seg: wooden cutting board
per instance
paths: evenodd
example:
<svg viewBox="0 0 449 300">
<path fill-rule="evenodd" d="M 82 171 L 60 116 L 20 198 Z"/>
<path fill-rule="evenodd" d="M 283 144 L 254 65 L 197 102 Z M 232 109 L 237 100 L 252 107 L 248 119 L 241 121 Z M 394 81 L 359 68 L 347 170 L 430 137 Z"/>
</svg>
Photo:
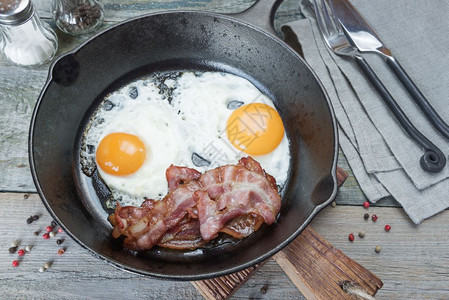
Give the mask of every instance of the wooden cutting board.
<svg viewBox="0 0 449 300">
<path fill-rule="evenodd" d="M 276 254 L 273 258 L 307 299 L 355 299 L 348 287 L 354 287 L 358 290 L 369 295 L 374 295 L 384 285 L 378 277 L 334 247 L 311 228 L 309 225 L 296 239 L 285 248 Z M 207 299 L 227 299 L 258 270 L 262 263 L 236 273 L 212 279 L 192 282 L 193 286 Z M 339 187 L 343 184 L 348 174 L 338 167 L 337 176 Z"/>
</svg>

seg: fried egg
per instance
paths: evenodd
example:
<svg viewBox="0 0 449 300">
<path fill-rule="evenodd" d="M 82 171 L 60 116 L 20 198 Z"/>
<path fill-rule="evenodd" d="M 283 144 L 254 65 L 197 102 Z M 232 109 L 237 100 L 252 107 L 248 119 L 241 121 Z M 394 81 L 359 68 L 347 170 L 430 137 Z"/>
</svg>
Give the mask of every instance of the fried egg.
<svg viewBox="0 0 449 300">
<path fill-rule="evenodd" d="M 132 82 L 107 96 L 91 118 L 83 137 L 81 161 L 85 171 L 96 167 L 101 178 L 110 189 L 114 199 L 122 204 L 139 206 L 144 198 L 161 199 L 168 193 L 165 175 L 165 171 L 171 164 L 193 168 L 203 172 L 221 165 L 237 163 L 241 157 L 250 155 L 259 162 L 264 169 L 275 178 L 279 186 L 283 186 L 287 178 L 290 157 L 288 140 L 285 133 L 282 121 L 272 101 L 246 79 L 232 74 L 219 72 L 172 72 L 144 77 Z"/>
</svg>

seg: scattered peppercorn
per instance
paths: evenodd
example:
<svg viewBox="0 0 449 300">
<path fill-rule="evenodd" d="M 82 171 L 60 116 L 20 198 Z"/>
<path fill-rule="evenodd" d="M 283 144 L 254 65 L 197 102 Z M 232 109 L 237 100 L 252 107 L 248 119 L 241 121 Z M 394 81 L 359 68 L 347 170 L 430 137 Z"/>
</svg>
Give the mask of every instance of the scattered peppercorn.
<svg viewBox="0 0 449 300">
<path fill-rule="evenodd" d="M 372 217 L 372 221 L 376 222 L 378 218 L 379 217 L 375 214 L 373 214 Z"/>
<path fill-rule="evenodd" d="M 385 224 L 385 231 L 390 231 L 391 230 L 391 226 L 387 224 L 386 226 Z"/>
<path fill-rule="evenodd" d="M 47 232 L 51 232 L 53 229 L 53 227 L 51 226 L 47 226 L 46 229 Z"/>
<path fill-rule="evenodd" d="M 14 260 L 12 263 L 13 268 L 14 267 L 17 267 L 19 265 L 19 261 L 18 260 Z"/>
<path fill-rule="evenodd" d="M 378 244 L 375 248 L 375 252 L 378 253 L 380 253 L 381 249 L 381 248 Z"/>
<path fill-rule="evenodd" d="M 44 239 L 49 239 L 50 237 L 48 233 L 44 233 L 43 236 Z"/>
<path fill-rule="evenodd" d="M 62 228 L 59 228 L 58 231 L 59 233 L 63 233 L 63 232 Z"/>
<path fill-rule="evenodd" d="M 56 236 L 55 235 L 55 234 L 52 230 L 50 233 L 49 231 L 49 236 L 52 237 Z"/>
<path fill-rule="evenodd" d="M 354 240 L 354 234 L 352 233 L 350 233 L 348 237 L 349 241 L 353 242 Z"/>
<path fill-rule="evenodd" d="M 9 252 L 10 254 L 14 254 L 17 250 L 17 246 L 15 247 L 11 247 L 9 248 Z"/>
<path fill-rule="evenodd" d="M 27 224 L 31 224 L 33 222 L 33 218 L 31 217 L 29 217 L 26 221 Z"/>
<path fill-rule="evenodd" d="M 369 214 L 367 213 L 364 214 L 364 218 L 365 220 L 369 219 Z"/>
<path fill-rule="evenodd" d="M 363 207 L 365 208 L 369 208 L 370 204 L 368 201 L 366 201 L 363 203 Z"/>
<path fill-rule="evenodd" d="M 33 221 L 35 221 L 39 220 L 39 216 L 38 215 L 34 215 L 33 217 Z"/>
<path fill-rule="evenodd" d="M 45 271 L 46 269 L 44 267 L 40 267 L 39 269 L 39 273 L 40 271 L 41 273 Z"/>
<path fill-rule="evenodd" d="M 48 262 L 44 264 L 46 265 L 42 266 L 46 269 L 48 269 L 50 267 L 50 263 Z"/>
<path fill-rule="evenodd" d="M 262 294 L 266 294 L 267 290 L 268 290 L 268 286 L 266 285 L 264 285 L 260 290 Z"/>
<path fill-rule="evenodd" d="M 358 235 L 360 238 L 364 238 L 365 236 L 365 232 L 364 231 L 360 231 L 358 234 Z"/>
<path fill-rule="evenodd" d="M 63 248 L 59 248 L 61 249 L 58 249 L 57 254 L 59 255 L 63 255 L 65 251 Z"/>
<path fill-rule="evenodd" d="M 24 198 L 25 200 L 29 198 L 29 195 L 28 194 L 24 194 Z"/>
<path fill-rule="evenodd" d="M 57 245 L 61 245 L 63 243 L 64 239 L 59 239 L 56 241 Z"/>
<path fill-rule="evenodd" d="M 51 225 L 53 228 L 57 226 L 56 222 L 53 220 L 51 221 Z"/>
<path fill-rule="evenodd" d="M 331 204 L 332 207 L 336 207 L 336 202 L 334 201 L 332 201 Z"/>
<path fill-rule="evenodd" d="M 32 247 L 31 245 L 27 245 L 25 248 L 25 249 L 27 252 L 31 251 Z"/>
<path fill-rule="evenodd" d="M 35 231 L 34 234 L 35 236 L 39 235 L 40 232 L 39 231 Z"/>
<path fill-rule="evenodd" d="M 23 249 L 19 249 L 21 250 L 17 250 L 19 251 L 17 252 L 19 256 L 24 256 L 25 254 L 25 250 Z"/>
</svg>

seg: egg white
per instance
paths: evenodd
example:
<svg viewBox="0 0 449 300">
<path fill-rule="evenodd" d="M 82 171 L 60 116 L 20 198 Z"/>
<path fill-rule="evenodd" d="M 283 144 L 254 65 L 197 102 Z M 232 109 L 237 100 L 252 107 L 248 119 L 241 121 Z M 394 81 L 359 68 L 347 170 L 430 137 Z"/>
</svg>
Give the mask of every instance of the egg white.
<svg viewBox="0 0 449 300">
<path fill-rule="evenodd" d="M 242 105 L 253 103 L 264 103 L 274 108 L 273 102 L 253 85 L 250 81 L 232 74 L 217 72 L 205 72 L 201 73 L 185 72 L 178 76 L 152 76 L 139 79 L 110 94 L 105 98 L 103 106 L 96 112 L 90 123 L 84 137 L 86 147 L 95 148 L 104 136 L 113 132 L 122 132 L 138 135 L 148 149 L 144 165 L 133 174 L 126 176 L 111 175 L 98 168 L 101 177 L 111 190 L 115 199 L 123 205 L 132 205 L 139 206 L 145 197 L 156 199 L 161 199 L 167 192 L 165 171 L 171 164 L 193 168 L 203 172 L 221 165 L 237 163 L 240 158 L 249 155 L 233 147 L 226 137 L 226 123 L 233 110 L 227 107 L 233 101 Z M 275 177 L 278 185 L 283 186 L 287 178 L 290 157 L 288 140 L 286 135 L 276 149 L 265 155 L 253 156 L 269 174 Z M 201 165 L 195 165 L 191 158 L 193 154 L 204 159 Z M 85 154 L 81 157 L 86 160 L 92 160 L 94 156 Z M 90 163 L 82 160 L 85 165 Z"/>
</svg>

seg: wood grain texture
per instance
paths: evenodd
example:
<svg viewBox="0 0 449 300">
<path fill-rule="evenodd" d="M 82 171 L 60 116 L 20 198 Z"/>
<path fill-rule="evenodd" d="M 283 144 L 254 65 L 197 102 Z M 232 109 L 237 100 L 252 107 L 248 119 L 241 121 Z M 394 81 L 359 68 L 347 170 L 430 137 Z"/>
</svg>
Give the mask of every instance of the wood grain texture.
<svg viewBox="0 0 449 300">
<path fill-rule="evenodd" d="M 103 0 L 105 11 L 105 22 L 115 22 L 122 21 L 126 19 L 148 13 L 175 10 L 192 10 L 207 11 L 227 14 L 232 13 L 240 12 L 250 7 L 256 0 L 156 0 L 152 1 L 140 0 Z M 277 11 L 275 24 L 278 28 L 280 24 L 279 19 L 284 23 L 298 18 L 300 14 L 299 5 L 296 0 L 284 0 Z M 51 19 L 50 4 L 50 0 L 34 0 L 35 5 L 41 18 Z"/>
<path fill-rule="evenodd" d="M 368 270 L 348 257 L 342 252 L 326 241 L 309 226 L 291 244 L 274 256 L 274 260 L 277 262 L 307 299 L 349 299 L 353 298 L 340 288 L 343 282 L 348 281 L 358 285 L 362 290 L 371 295 L 375 295 L 376 293 L 383 285 L 382 281 L 376 276 Z"/>
<path fill-rule="evenodd" d="M 66 247 L 66 252 L 62 257 L 56 254 L 58 247 L 54 238 L 46 240 L 32 234 L 36 230 L 43 230 L 52 220 L 37 195 L 33 194 L 25 200 L 23 194 L 9 193 L 0 193 L 0 238 L 0 281 L 1 299 L 114 299 L 125 296 L 140 299 L 202 299 L 202 297 L 189 282 L 163 281 L 121 271 L 92 256 L 64 233 L 56 236 L 66 238 L 62 246 Z M 449 211 L 445 211 L 417 226 L 411 223 L 401 208 L 371 207 L 367 210 L 360 206 L 346 206 L 338 205 L 334 208 L 329 207 L 320 212 L 311 224 L 315 231 L 346 255 L 374 273 L 383 280 L 384 286 L 377 292 L 376 299 L 449 299 L 449 230 Z M 305 299 L 281 268 L 272 260 L 268 260 L 230 299 Z M 18 239 L 22 245 L 32 244 L 34 248 L 22 258 L 19 268 L 13 268 L 10 263 L 18 256 L 7 252 L 11 242 Z M 362 239 L 357 237 L 352 244 L 347 238 L 350 231 L 356 233 L 363 229 L 367 235 Z M 363 214 L 367 212 L 379 215 L 378 222 L 364 221 Z M 40 214 L 42 219 L 29 225 L 25 221 L 29 215 Z M 42 274 L 37 270 L 49 260 L 53 261 L 52 267 Z M 385 232 L 383 228 L 386 223 L 392 226 L 391 232 Z M 381 253 L 375 253 L 374 248 L 377 244 L 382 247 Z"/>
<path fill-rule="evenodd" d="M 248 281 L 253 274 L 264 264 L 262 263 L 251 267 L 235 273 L 216 278 L 198 281 L 191 282 L 194 287 L 202 294 L 205 299 L 227 299 L 235 293 L 244 283 Z"/>
<path fill-rule="evenodd" d="M 227 299 L 258 270 L 262 264 L 259 264 L 243 270 L 230 275 L 214 278 L 207 280 L 198 281 L 192 282 L 196 289 L 207 299 Z M 343 184 L 348 177 L 348 173 L 339 167 L 337 167 L 336 174 L 337 179 L 337 183 L 339 187 Z M 303 254 L 297 251 L 295 255 L 301 256 Z M 295 283 L 297 286 L 299 285 Z"/>
</svg>

